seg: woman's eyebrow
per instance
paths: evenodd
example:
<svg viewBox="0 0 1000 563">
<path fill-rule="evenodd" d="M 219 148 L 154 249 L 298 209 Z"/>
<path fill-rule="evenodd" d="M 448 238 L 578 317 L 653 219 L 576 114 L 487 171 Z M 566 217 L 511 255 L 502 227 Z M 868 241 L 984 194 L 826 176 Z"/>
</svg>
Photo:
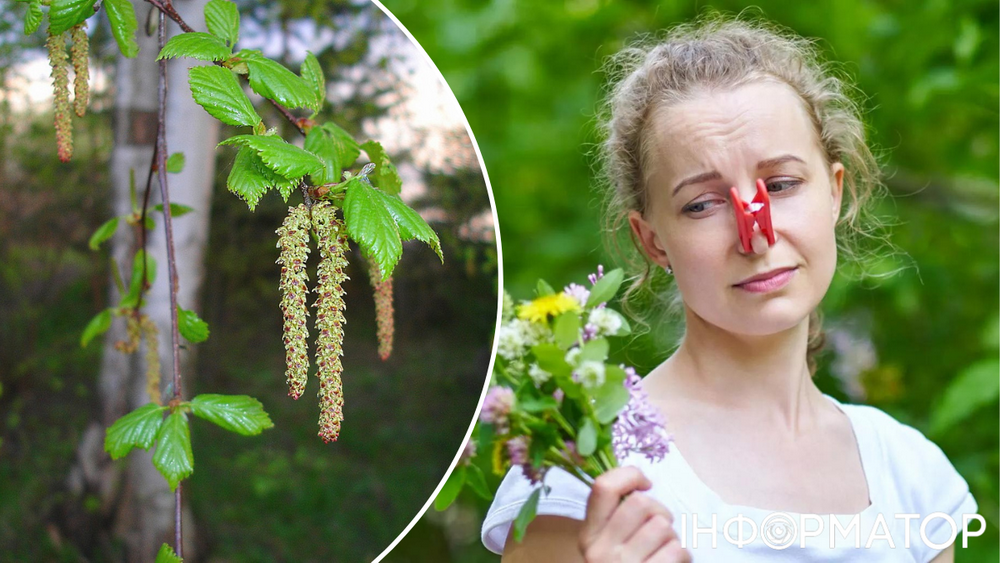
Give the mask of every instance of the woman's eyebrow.
<svg viewBox="0 0 1000 563">
<path fill-rule="evenodd" d="M 717 171 L 711 171 L 693 176 L 683 180 L 675 186 L 672 195 L 675 195 L 684 187 L 691 184 L 696 184 L 721 178 L 721 174 Z M 805 164 L 804 160 L 794 155 L 786 154 L 777 157 L 763 160 L 757 163 L 757 170 L 775 167 L 786 162 L 793 161 Z"/>
</svg>

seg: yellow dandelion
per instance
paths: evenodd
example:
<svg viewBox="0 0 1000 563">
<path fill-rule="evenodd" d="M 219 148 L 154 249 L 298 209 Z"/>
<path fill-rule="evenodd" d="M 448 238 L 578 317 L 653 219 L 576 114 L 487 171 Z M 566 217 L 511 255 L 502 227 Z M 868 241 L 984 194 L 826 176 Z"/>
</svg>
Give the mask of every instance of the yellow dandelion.
<svg viewBox="0 0 1000 563">
<path fill-rule="evenodd" d="M 538 298 L 532 301 L 523 304 L 518 307 L 518 317 L 532 322 L 543 323 L 551 316 L 554 317 L 566 312 L 580 310 L 579 302 L 574 298 L 564 293 L 560 292 Z"/>
</svg>

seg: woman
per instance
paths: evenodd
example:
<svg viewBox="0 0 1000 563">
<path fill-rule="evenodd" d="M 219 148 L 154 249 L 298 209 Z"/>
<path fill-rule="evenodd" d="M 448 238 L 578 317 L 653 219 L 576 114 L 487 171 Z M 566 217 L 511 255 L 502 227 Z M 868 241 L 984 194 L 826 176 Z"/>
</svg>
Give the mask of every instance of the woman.
<svg viewBox="0 0 1000 563">
<path fill-rule="evenodd" d="M 874 407 L 842 404 L 819 390 L 812 379 L 823 338 L 817 311 L 837 268 L 838 252 L 853 259 L 852 244 L 872 233 L 866 210 L 880 188 L 877 164 L 867 146 L 858 110 L 844 93 L 844 83 L 826 70 L 807 41 L 761 24 L 717 18 L 673 29 L 664 42 L 647 49 L 629 49 L 619 56 L 627 68 L 611 92 L 604 157 L 612 194 L 610 210 L 614 224 L 627 223 L 646 264 L 632 290 L 647 286 L 656 267 L 675 279 L 677 308 L 683 310 L 686 331 L 677 350 L 642 381 L 653 402 L 667 415 L 674 441 L 665 460 L 653 464 L 635 455 L 588 487 L 558 469 L 548 473 L 538 515 L 519 544 L 510 539 L 511 522 L 534 486 L 515 468 L 506 476 L 483 525 L 483 542 L 507 561 L 697 561 L 953 561 L 954 535 L 945 517 L 925 518 L 938 511 L 953 520 L 961 533 L 964 516 L 978 510 L 966 483 L 934 443 Z M 755 202 L 742 235 L 735 209 Z"/>
</svg>

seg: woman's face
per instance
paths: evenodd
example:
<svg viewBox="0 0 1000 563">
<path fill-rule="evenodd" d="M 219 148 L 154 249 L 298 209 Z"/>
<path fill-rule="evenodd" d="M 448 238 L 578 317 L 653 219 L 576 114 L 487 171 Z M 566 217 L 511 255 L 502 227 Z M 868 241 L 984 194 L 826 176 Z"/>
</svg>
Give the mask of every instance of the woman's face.
<svg viewBox="0 0 1000 563">
<path fill-rule="evenodd" d="M 690 100 L 653 112 L 647 134 L 647 212 L 632 211 L 629 223 L 653 261 L 663 267 L 671 266 L 686 307 L 707 322 L 736 334 L 770 335 L 797 325 L 818 305 L 830 285 L 837 261 L 835 225 L 839 215 L 844 167 L 839 163 L 825 164 L 814 129 L 796 93 L 787 85 L 760 81 L 728 91 L 701 94 Z M 768 189 L 775 243 L 768 247 L 762 234 L 757 233 L 754 252 L 743 251 L 729 192 L 734 185 L 745 202 L 754 199 L 757 178 L 763 179 Z M 738 285 L 747 278 L 784 268 L 795 268 L 782 286 L 773 279 L 770 285 Z"/>
</svg>

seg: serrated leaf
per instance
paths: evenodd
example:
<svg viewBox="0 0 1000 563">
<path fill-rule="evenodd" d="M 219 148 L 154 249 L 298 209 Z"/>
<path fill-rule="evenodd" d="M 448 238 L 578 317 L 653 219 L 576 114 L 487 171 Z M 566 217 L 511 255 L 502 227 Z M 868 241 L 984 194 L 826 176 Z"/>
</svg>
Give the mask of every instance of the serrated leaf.
<svg viewBox="0 0 1000 563">
<path fill-rule="evenodd" d="M 99 313 L 89 321 L 82 334 L 80 343 L 83 348 L 87 347 L 90 341 L 94 338 L 106 332 L 111 327 L 112 315 L 110 309 L 105 309 Z"/>
<path fill-rule="evenodd" d="M 90 238 L 88 244 L 90 249 L 95 251 L 99 249 L 100 244 L 108 240 L 113 236 L 117 229 L 119 221 L 119 217 L 114 217 L 101 225 L 93 234 Z"/>
<path fill-rule="evenodd" d="M 176 35 L 170 38 L 161 51 L 156 60 L 169 59 L 183 57 L 206 61 L 215 61 L 226 60 L 232 56 L 232 51 L 223 40 L 209 33 L 195 32 L 189 32 Z"/>
<path fill-rule="evenodd" d="M 298 179 L 323 167 L 325 163 L 317 156 L 285 141 L 280 137 L 272 135 L 238 135 L 222 141 L 219 145 L 235 145 L 249 147 L 256 151 L 266 167 L 278 174 L 291 180 Z"/>
<path fill-rule="evenodd" d="M 139 49 L 136 39 L 136 34 L 138 26 L 133 5 L 129 0 L 104 0 L 103 6 L 109 20 L 112 33 L 118 45 L 120 52 L 127 58 L 134 58 L 138 53 Z"/>
<path fill-rule="evenodd" d="M 347 189 L 343 209 L 349 236 L 358 243 L 369 257 L 375 260 L 383 274 L 383 279 L 387 279 L 391 274 L 402 253 L 402 245 L 397 225 L 393 218 L 374 188 L 355 178 L 350 181 Z"/>
<path fill-rule="evenodd" d="M 617 292 L 624 278 L 624 272 L 620 267 L 607 273 L 591 288 L 589 297 L 586 304 L 586 308 L 591 308 L 611 300 Z"/>
<path fill-rule="evenodd" d="M 243 50 L 236 55 L 247 64 L 249 82 L 252 90 L 262 96 L 276 101 L 287 108 L 313 108 L 316 104 L 316 98 L 309 84 L 302 78 L 280 64 L 263 56 L 260 51 L 252 50 Z"/>
<path fill-rule="evenodd" d="M 523 538 L 528 526 L 534 519 L 536 515 L 541 492 L 540 488 L 534 490 L 520 510 L 514 522 L 514 532 L 513 536 L 516 542 L 520 542 Z"/>
<path fill-rule="evenodd" d="M 195 343 L 199 343 L 205 341 L 209 336 L 209 327 L 207 323 L 198 317 L 196 313 L 192 311 L 186 310 L 178 306 L 178 328 L 181 335 L 190 342 Z"/>
<path fill-rule="evenodd" d="M 190 403 L 191 410 L 194 415 L 214 423 L 227 430 L 247 436 L 260 434 L 264 430 L 273 427 L 273 423 L 258 400 L 246 395 L 235 395 L 203 394 L 193 398 Z"/>
<path fill-rule="evenodd" d="M 326 87 L 324 74 L 321 66 L 318 60 L 312 52 L 308 51 L 300 70 L 303 79 L 311 88 L 316 98 L 316 103 L 313 109 L 316 111 L 320 110 L 326 98 Z"/>
<path fill-rule="evenodd" d="M 139 304 L 140 299 L 143 289 L 143 264 L 145 264 L 145 279 L 150 287 L 154 283 L 156 275 L 156 263 L 155 259 L 148 255 L 144 250 L 140 249 L 135 255 L 133 262 L 132 278 L 131 278 L 129 291 L 127 295 L 123 298 L 118 306 L 128 308 L 134 307 Z"/>
<path fill-rule="evenodd" d="M 194 211 L 192 207 L 180 204 L 172 203 L 170 204 L 171 216 L 174 218 L 182 216 Z M 154 210 L 161 212 L 163 212 L 163 204 L 158 204 L 154 206 Z"/>
<path fill-rule="evenodd" d="M 240 147 L 227 180 L 227 188 L 246 202 L 252 212 L 262 196 L 273 187 L 267 176 L 261 169 L 267 169 L 254 150 L 248 147 Z"/>
<path fill-rule="evenodd" d="M 49 31 L 50 35 L 59 35 L 79 24 L 83 22 L 95 13 L 93 7 L 97 0 L 52 0 L 49 10 Z"/>
<path fill-rule="evenodd" d="M 119 419 L 106 431 L 105 444 L 105 449 L 113 459 L 118 459 L 124 456 L 136 446 L 147 451 L 155 440 L 163 422 L 162 412 L 167 408 L 151 402 L 135 410 Z"/>
<path fill-rule="evenodd" d="M 467 466 L 465 483 L 478 495 L 485 500 L 491 500 L 494 496 L 490 491 L 482 471 L 478 466 L 471 464 Z"/>
<path fill-rule="evenodd" d="M 41 6 L 41 2 L 38 0 L 31 1 L 25 14 L 24 26 L 24 35 L 32 35 L 38 28 L 43 18 L 43 12 Z"/>
<path fill-rule="evenodd" d="M 597 441 L 597 430 L 590 418 L 585 418 L 583 423 L 578 431 L 576 443 L 577 452 L 583 456 L 590 456 L 596 451 Z"/>
<path fill-rule="evenodd" d="M 1000 396 L 1000 362 L 992 359 L 979 361 L 967 367 L 953 380 L 949 384 L 939 405 L 934 409 L 931 424 L 932 432 L 939 435 L 959 422 L 965 419 L 982 406 L 995 402 Z"/>
<path fill-rule="evenodd" d="M 391 215 L 396 223 L 402 240 L 416 239 L 427 244 L 433 249 L 443 264 L 443 255 L 439 240 L 437 235 L 417 212 L 406 205 L 398 196 L 390 195 L 380 190 L 375 190 L 375 192 Z"/>
<path fill-rule="evenodd" d="M 454 501 L 458 496 L 465 483 L 466 477 L 466 467 L 460 464 L 449 476 L 446 482 L 436 497 L 434 503 L 435 510 L 440 511 L 446 510 Z"/>
<path fill-rule="evenodd" d="M 240 126 L 255 126 L 261 122 L 261 118 L 254 109 L 249 99 L 243 91 L 232 71 L 218 66 L 197 66 L 189 69 L 189 84 L 195 101 L 207 111 L 212 116 L 229 125 Z"/>
<path fill-rule="evenodd" d="M 375 174 L 371 176 L 375 185 L 385 192 L 395 195 L 400 193 L 401 189 L 401 179 L 395 166 L 391 161 L 381 144 L 375 141 L 370 140 L 361 145 L 361 149 L 364 150 L 372 162 L 376 164 Z"/>
<path fill-rule="evenodd" d="M 318 156 L 326 164 L 326 168 L 318 173 L 312 175 L 312 184 L 319 185 L 339 182 L 344 168 L 348 167 L 356 161 L 360 153 L 360 148 L 356 141 L 344 130 L 332 123 L 326 123 L 321 126 L 312 128 L 306 137 L 304 146 L 306 150 Z"/>
<path fill-rule="evenodd" d="M 240 24 L 238 8 L 233 2 L 222 0 L 212 0 L 206 4 L 204 11 L 206 25 L 209 32 L 219 38 L 228 43 L 231 48 L 238 41 Z"/>
<path fill-rule="evenodd" d="M 182 172 L 185 164 L 185 157 L 183 152 L 175 152 L 169 156 L 166 162 L 166 168 L 168 173 L 178 173 Z"/>
<path fill-rule="evenodd" d="M 571 311 L 562 314 L 555 319 L 553 326 L 553 334 L 556 344 L 563 348 L 568 348 L 578 340 L 580 327 L 580 319 L 577 313 Z"/>
<path fill-rule="evenodd" d="M 178 557 L 172 547 L 165 543 L 161 546 L 154 563 L 183 563 L 182 559 Z"/>
<path fill-rule="evenodd" d="M 193 473 L 194 463 L 188 423 L 186 415 L 180 411 L 175 411 L 167 417 L 161 426 L 157 435 L 157 446 L 152 460 L 153 464 L 167 481 L 172 491 L 176 490 L 178 484 Z"/>
</svg>

